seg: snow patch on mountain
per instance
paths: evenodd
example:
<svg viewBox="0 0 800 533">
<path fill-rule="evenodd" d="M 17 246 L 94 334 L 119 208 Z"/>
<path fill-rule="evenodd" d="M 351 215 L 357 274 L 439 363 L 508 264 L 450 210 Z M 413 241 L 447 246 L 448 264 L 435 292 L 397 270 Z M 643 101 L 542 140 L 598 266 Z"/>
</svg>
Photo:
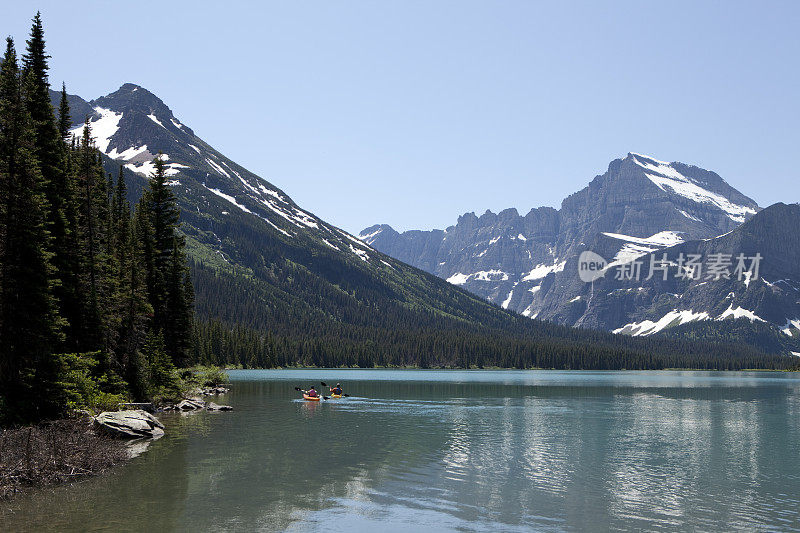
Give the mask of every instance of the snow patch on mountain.
<svg viewBox="0 0 800 533">
<path fill-rule="evenodd" d="M 213 161 L 209 158 L 205 158 L 205 160 L 217 173 L 230 179 L 232 179 L 232 178 L 228 172 L 223 169 L 220 165 Z"/>
<path fill-rule="evenodd" d="M 765 320 L 759 317 L 752 311 L 739 307 L 734 308 L 732 302 L 727 309 L 716 320 L 724 320 L 728 318 L 738 319 L 741 318 L 747 318 L 752 322 L 757 321 L 766 322 Z"/>
<path fill-rule="evenodd" d="M 471 275 L 460 273 L 456 273 L 446 279 L 446 281 L 454 285 L 462 285 L 466 283 Z"/>
<path fill-rule="evenodd" d="M 494 270 L 483 271 L 479 271 L 475 273 L 471 276 L 474 280 L 479 281 L 507 281 L 509 278 L 509 274 L 503 271 L 492 269 Z"/>
<path fill-rule="evenodd" d="M 367 244 L 357 238 L 342 230 L 336 230 L 343 236 L 354 243 L 362 247 L 365 247 L 370 250 L 375 250 Z M 309 217 L 310 215 L 305 214 Z"/>
<path fill-rule="evenodd" d="M 679 232 L 671 231 L 663 231 L 646 238 L 635 237 L 617 233 L 603 232 L 603 235 L 619 240 L 625 241 L 625 243 L 615 255 L 611 263 L 606 266 L 606 270 L 621 264 L 630 262 L 642 256 L 656 251 L 661 248 L 676 245 L 685 242 Z"/>
<path fill-rule="evenodd" d="M 723 196 L 703 188 L 692 179 L 680 173 L 668 163 L 663 162 L 637 154 L 633 159 L 636 164 L 645 169 L 647 178 L 659 187 L 662 191 L 675 193 L 697 203 L 710 203 L 724 212 L 733 222 L 743 223 L 747 215 L 756 213 L 755 209 L 733 203 Z"/>
<path fill-rule="evenodd" d="M 486 271 L 480 271 L 470 274 L 456 273 L 445 280 L 454 285 L 464 285 L 468 280 L 479 281 L 507 281 L 509 278 L 509 274 L 500 270 L 490 270 Z"/>
<path fill-rule="evenodd" d="M 226 200 L 240 209 L 245 212 L 250 214 L 254 214 L 252 211 L 242 204 L 238 203 L 238 201 L 232 196 L 224 193 L 218 189 L 208 187 L 204 184 L 203 186 L 208 190 L 218 196 Z"/>
<path fill-rule="evenodd" d="M 369 244 L 373 244 L 375 237 L 377 237 L 383 230 L 384 229 L 380 228 L 375 231 L 367 234 L 361 233 L 359 236 L 360 239 L 365 242 Z"/>
<path fill-rule="evenodd" d="M 163 128 L 167 129 L 166 128 L 163 124 L 155 115 L 151 113 L 146 116 L 151 119 L 154 122 Z"/>
<path fill-rule="evenodd" d="M 502 309 L 507 309 L 512 299 L 514 291 L 519 282 L 515 282 L 513 287 L 509 293 L 506 299 L 501 305 Z"/>
<path fill-rule="evenodd" d="M 679 232 L 671 231 L 663 231 L 646 238 L 640 238 L 617 233 L 603 232 L 603 234 L 609 237 L 628 242 L 647 246 L 649 245 L 654 246 L 667 247 L 683 243 L 684 241 Z"/>
<path fill-rule="evenodd" d="M 118 153 L 116 148 L 112 149 L 107 155 L 113 159 L 130 160 L 139 155 L 147 152 L 147 145 L 143 145 L 140 147 L 131 147 L 123 151 Z"/>
<path fill-rule="evenodd" d="M 796 331 L 800 334 L 800 318 L 796 319 L 788 319 L 785 325 L 780 329 L 783 333 L 790 336 L 794 336 Z"/>
<path fill-rule="evenodd" d="M 216 195 L 226 200 L 245 212 L 256 216 L 266 222 L 275 229 L 288 237 L 293 237 L 290 233 L 279 227 L 266 218 L 256 214 L 245 206 L 241 204 L 232 196 L 224 193 L 218 189 L 211 188 L 203 184 L 204 187 Z"/>
<path fill-rule="evenodd" d="M 618 265 L 628 263 L 640 257 L 658 250 L 657 248 L 648 247 L 629 243 L 624 245 L 614 256 L 613 261 L 606 266 L 606 270 L 607 270 Z"/>
<path fill-rule="evenodd" d="M 540 264 L 535 266 L 532 270 L 523 277 L 522 277 L 521 281 L 530 281 L 540 279 L 545 277 L 549 274 L 563 271 L 567 262 L 562 260 L 562 262 L 551 265 Z"/>
<path fill-rule="evenodd" d="M 666 328 L 695 321 L 706 320 L 710 318 L 708 312 L 694 312 L 690 310 L 680 310 L 674 309 L 666 314 L 657 321 L 645 320 L 641 322 L 635 322 L 627 324 L 614 330 L 613 333 L 635 336 L 646 336 L 661 331 Z"/>
<path fill-rule="evenodd" d="M 90 136 L 94 141 L 97 148 L 105 153 L 111 138 L 119 130 L 119 122 L 123 117 L 123 113 L 118 113 L 98 106 L 94 108 L 95 112 L 99 114 L 99 118 L 90 119 L 89 125 L 90 127 Z M 82 137 L 84 127 L 83 125 L 70 130 L 69 133 L 77 138 Z"/>
<path fill-rule="evenodd" d="M 367 262 L 369 261 L 369 255 L 363 250 L 355 248 L 352 244 L 348 244 L 351 251 L 364 261 Z"/>
<path fill-rule="evenodd" d="M 128 163 L 123 166 L 128 169 L 148 177 L 155 173 L 155 164 L 151 159 L 140 163 Z M 165 176 L 173 176 L 178 174 L 180 168 L 191 168 L 187 165 L 173 162 L 171 163 L 166 163 L 164 171 Z M 166 154 L 159 154 L 159 158 L 163 161 L 167 161 L 170 157 Z"/>
<path fill-rule="evenodd" d="M 532 302 L 521 314 L 531 319 L 535 319 L 538 316 L 539 312 L 533 312 L 533 309 L 534 305 Z"/>
<path fill-rule="evenodd" d="M 699 222 L 704 222 L 699 218 L 694 216 L 680 209 L 677 210 L 685 217 L 691 220 L 693 220 Z"/>
<path fill-rule="evenodd" d="M 286 203 L 286 199 L 276 191 L 274 190 L 269 189 L 263 184 L 259 184 L 258 186 L 261 191 L 265 194 L 267 194 L 274 197 L 279 200 Z"/>
</svg>

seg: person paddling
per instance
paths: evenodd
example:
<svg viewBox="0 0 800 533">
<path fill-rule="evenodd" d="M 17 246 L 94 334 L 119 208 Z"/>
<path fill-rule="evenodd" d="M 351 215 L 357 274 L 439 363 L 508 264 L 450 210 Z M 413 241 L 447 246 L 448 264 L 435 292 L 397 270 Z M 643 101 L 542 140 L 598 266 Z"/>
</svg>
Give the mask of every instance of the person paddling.
<svg viewBox="0 0 800 533">
<path fill-rule="evenodd" d="M 339 382 L 334 387 L 330 388 L 331 395 L 332 394 L 341 396 L 343 392 L 342 388 Z"/>
<path fill-rule="evenodd" d="M 306 393 L 308 396 L 313 398 L 318 397 L 318 392 L 316 391 L 314 386 L 311 386 L 307 393 Z"/>
</svg>

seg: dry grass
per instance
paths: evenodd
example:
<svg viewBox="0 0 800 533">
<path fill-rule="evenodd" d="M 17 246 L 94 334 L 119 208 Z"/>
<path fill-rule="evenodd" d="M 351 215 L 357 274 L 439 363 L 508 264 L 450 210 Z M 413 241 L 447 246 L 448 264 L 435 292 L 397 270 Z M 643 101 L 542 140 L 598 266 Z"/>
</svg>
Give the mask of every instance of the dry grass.
<svg viewBox="0 0 800 533">
<path fill-rule="evenodd" d="M 82 418 L 47 422 L 34 426 L 0 429 L 0 500 L 8 500 L 27 487 L 69 482 L 100 473 L 117 463 L 124 461 L 127 457 L 123 442 L 96 432 L 89 418 Z"/>
</svg>

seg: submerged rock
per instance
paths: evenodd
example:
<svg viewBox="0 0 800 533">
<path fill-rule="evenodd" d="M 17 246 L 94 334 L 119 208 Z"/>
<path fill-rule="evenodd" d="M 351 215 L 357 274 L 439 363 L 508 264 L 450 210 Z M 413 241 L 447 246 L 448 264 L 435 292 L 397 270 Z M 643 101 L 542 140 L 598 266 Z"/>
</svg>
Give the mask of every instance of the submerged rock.
<svg viewBox="0 0 800 533">
<path fill-rule="evenodd" d="M 233 410 L 233 407 L 228 405 L 219 405 L 213 402 L 209 402 L 206 407 L 207 410 L 212 411 L 229 411 Z"/>
<path fill-rule="evenodd" d="M 129 410 L 115 412 L 107 411 L 100 414 L 94 418 L 95 423 L 105 430 L 115 435 L 119 436 L 132 438 L 145 437 L 159 437 L 164 435 L 164 426 L 159 420 L 149 413 L 142 410 Z"/>
</svg>

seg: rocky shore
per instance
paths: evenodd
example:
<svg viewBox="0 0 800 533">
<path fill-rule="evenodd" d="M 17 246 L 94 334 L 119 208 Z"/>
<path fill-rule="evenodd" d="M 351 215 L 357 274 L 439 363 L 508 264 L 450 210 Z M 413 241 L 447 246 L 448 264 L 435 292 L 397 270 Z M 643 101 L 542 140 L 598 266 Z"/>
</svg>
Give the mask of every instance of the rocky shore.
<svg viewBox="0 0 800 533">
<path fill-rule="evenodd" d="M 233 407 L 203 400 L 203 396 L 215 396 L 227 393 L 229 389 L 222 387 L 209 387 L 194 390 L 178 403 L 157 408 L 151 404 L 122 404 L 142 408 L 103 412 L 95 416 L 83 412 L 76 418 L 44 422 L 33 426 L 0 429 L 0 501 L 8 500 L 28 488 L 71 482 L 102 473 L 115 465 L 123 462 L 139 454 L 131 452 L 140 443 L 147 443 L 165 434 L 165 427 L 152 412 L 176 411 L 181 412 L 205 410 L 210 411 L 230 411 Z"/>
<path fill-rule="evenodd" d="M 76 481 L 86 477 L 99 474 L 111 467 L 126 460 L 128 455 L 124 441 L 108 437 L 98 431 L 91 416 L 85 416 L 80 418 L 52 421 L 33 426 L 0 430 L 0 500 L 8 500 L 26 488 Z"/>
</svg>

